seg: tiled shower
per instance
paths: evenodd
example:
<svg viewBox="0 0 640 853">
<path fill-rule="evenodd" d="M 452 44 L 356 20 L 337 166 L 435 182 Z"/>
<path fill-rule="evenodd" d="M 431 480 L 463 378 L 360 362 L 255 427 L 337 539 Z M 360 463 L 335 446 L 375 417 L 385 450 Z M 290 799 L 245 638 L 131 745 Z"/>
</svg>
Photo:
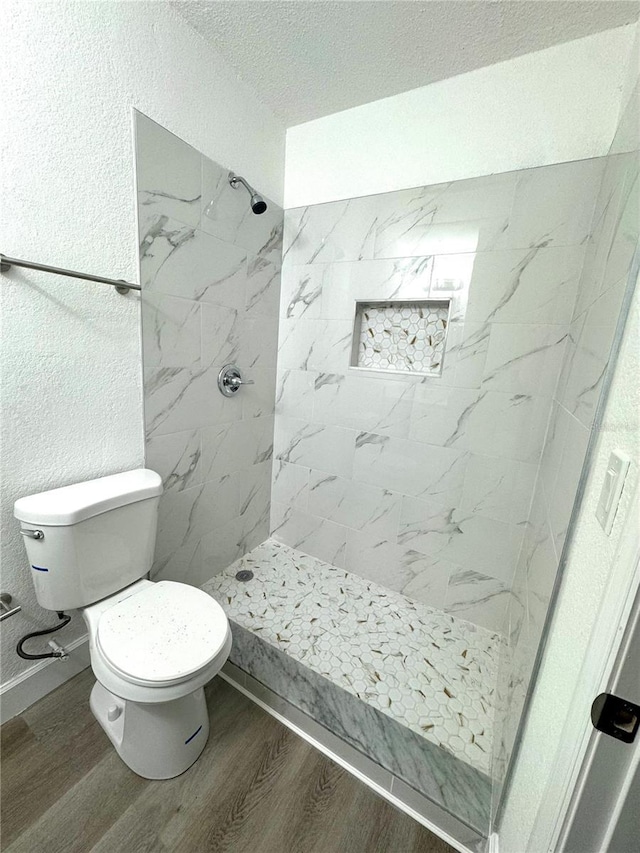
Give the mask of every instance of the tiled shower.
<svg viewBox="0 0 640 853">
<path fill-rule="evenodd" d="M 504 777 L 561 553 L 637 234 L 637 155 L 628 149 L 609 156 L 283 211 L 271 202 L 265 215 L 252 215 L 246 195 L 229 187 L 227 171 L 139 113 L 136 127 L 147 461 L 164 479 L 154 575 L 202 585 L 226 608 L 234 628 L 233 664 L 320 723 L 397 778 L 485 837 L 490 829 L 492 792 Z M 220 368 L 232 362 L 253 382 L 228 399 L 216 387 Z M 254 572 L 247 584 L 235 579 L 240 567 Z"/>
</svg>

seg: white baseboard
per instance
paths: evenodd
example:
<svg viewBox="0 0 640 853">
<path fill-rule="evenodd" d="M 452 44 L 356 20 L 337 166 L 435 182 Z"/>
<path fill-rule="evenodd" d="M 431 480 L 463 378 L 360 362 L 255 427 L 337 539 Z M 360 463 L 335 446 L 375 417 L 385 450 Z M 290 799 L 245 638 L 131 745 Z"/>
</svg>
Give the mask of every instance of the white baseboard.
<svg viewBox="0 0 640 853">
<path fill-rule="evenodd" d="M 0 688 L 0 724 L 5 722 L 20 714 L 37 701 L 63 684 L 88 667 L 90 663 L 88 639 L 86 635 L 73 641 L 65 646 L 70 656 L 66 659 L 55 659 L 43 660 L 24 673 L 9 681 Z"/>
</svg>

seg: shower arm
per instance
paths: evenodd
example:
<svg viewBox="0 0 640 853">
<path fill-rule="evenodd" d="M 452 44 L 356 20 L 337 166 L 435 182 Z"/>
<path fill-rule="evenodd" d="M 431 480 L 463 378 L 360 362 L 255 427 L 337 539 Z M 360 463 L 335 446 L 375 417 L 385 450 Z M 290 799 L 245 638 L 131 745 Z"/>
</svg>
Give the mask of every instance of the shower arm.
<svg viewBox="0 0 640 853">
<path fill-rule="evenodd" d="M 243 177 L 232 172 L 229 175 L 229 183 L 234 189 L 237 188 L 237 184 L 240 183 L 246 188 L 250 195 L 254 195 L 256 191 Z"/>
</svg>

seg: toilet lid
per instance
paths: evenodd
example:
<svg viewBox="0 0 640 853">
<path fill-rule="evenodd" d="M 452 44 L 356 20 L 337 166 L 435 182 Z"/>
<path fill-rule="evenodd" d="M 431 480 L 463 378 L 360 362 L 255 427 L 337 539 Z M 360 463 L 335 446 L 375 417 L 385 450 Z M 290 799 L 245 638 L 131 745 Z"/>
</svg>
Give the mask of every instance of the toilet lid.
<svg viewBox="0 0 640 853">
<path fill-rule="evenodd" d="M 121 601 L 104 612 L 99 619 L 97 629 L 97 645 L 107 661 L 127 679 L 142 682 L 173 682 L 184 680 L 210 663 L 224 647 L 229 630 L 227 617 L 220 605 L 208 594 L 197 588 L 171 581 L 160 581 Z"/>
</svg>

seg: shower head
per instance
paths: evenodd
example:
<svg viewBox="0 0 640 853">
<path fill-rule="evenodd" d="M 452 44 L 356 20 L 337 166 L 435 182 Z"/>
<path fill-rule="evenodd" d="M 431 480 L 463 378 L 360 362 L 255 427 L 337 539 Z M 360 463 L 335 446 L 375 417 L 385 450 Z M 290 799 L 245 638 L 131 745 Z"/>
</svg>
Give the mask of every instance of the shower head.
<svg viewBox="0 0 640 853">
<path fill-rule="evenodd" d="M 241 183 L 247 190 L 251 197 L 250 201 L 252 212 L 258 215 L 264 213 L 267 209 L 267 204 L 260 194 L 258 194 L 255 190 L 243 177 L 231 172 L 229 174 L 229 184 L 236 190 Z"/>
<path fill-rule="evenodd" d="M 253 193 L 251 197 L 251 206 L 253 213 L 258 215 L 264 213 L 267 208 L 267 204 L 261 196 L 257 193 Z"/>
</svg>

